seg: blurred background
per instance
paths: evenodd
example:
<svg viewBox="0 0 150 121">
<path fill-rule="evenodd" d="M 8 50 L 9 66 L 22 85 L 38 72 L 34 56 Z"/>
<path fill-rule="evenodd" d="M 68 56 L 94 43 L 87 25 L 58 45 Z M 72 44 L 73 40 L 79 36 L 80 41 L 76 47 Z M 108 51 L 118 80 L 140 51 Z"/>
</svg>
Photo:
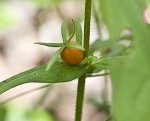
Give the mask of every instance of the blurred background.
<svg viewBox="0 0 150 121">
<path fill-rule="evenodd" d="M 62 21 L 65 19 L 74 19 L 79 21 L 83 27 L 84 11 L 84 0 L 1 0 L 0 3 L 0 81 L 10 77 L 21 72 L 45 63 L 46 63 L 53 54 L 57 49 L 34 45 L 34 43 L 38 41 L 43 42 L 62 42 L 61 33 L 60 29 Z M 21 85 L 6 92 L 0 95 L 1 108 L 0 106 L 0 121 L 74 121 L 75 106 L 77 86 L 77 80 L 69 82 L 57 84 L 44 88 L 45 84 L 32 83 Z M 111 81 L 109 77 L 100 77 L 88 78 L 86 82 L 85 97 L 84 111 L 83 116 L 83 121 L 104 121 L 108 116 L 110 112 L 111 98 Z M 100 19 L 99 0 L 93 2 L 91 29 L 91 37 L 90 39 L 91 43 L 100 38 L 103 40 L 107 40 L 108 38 L 107 30 L 105 26 Z M 18 97 L 8 102 L 5 102 L 9 99 L 19 94 L 26 92 L 26 91 L 30 91 L 30 93 Z M 114 53 L 119 52 L 115 50 Z"/>
</svg>

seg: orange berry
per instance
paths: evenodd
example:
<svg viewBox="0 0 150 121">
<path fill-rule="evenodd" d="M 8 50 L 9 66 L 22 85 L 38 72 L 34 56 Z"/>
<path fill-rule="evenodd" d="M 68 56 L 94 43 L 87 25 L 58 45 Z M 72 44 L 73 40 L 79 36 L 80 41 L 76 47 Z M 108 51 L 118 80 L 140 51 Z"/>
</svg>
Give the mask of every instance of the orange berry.
<svg viewBox="0 0 150 121">
<path fill-rule="evenodd" d="M 66 47 L 65 49 L 64 47 L 64 49 L 61 53 L 60 55 L 63 61 L 70 65 L 77 65 L 81 63 L 81 62 L 84 58 L 84 54 L 82 50 L 75 48 Z M 74 41 L 70 41 L 70 44 L 76 44 L 76 42 Z"/>
</svg>

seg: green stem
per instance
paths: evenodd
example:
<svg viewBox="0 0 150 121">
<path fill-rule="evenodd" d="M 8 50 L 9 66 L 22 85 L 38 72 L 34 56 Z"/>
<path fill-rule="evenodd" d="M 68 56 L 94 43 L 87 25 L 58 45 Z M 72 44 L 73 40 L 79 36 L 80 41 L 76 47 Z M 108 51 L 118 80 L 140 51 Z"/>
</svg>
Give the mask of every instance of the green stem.
<svg viewBox="0 0 150 121">
<path fill-rule="evenodd" d="M 52 88 L 52 85 L 48 87 L 40 97 L 37 101 L 37 103 L 36 101 L 33 107 L 33 109 L 35 109 L 40 106 L 41 106 L 43 102 L 44 102 L 47 97 L 49 93 Z"/>
<path fill-rule="evenodd" d="M 89 53 L 89 43 L 90 33 L 90 29 L 91 13 L 91 0 L 86 0 L 85 5 L 85 11 L 84 26 L 84 40 L 85 56 L 83 57 L 88 57 Z M 87 74 L 83 75 L 78 79 L 78 86 L 77 93 L 76 106 L 75 121 L 81 121 L 82 119 L 82 111 L 83 107 L 84 93 L 85 83 L 86 75 Z"/>
<path fill-rule="evenodd" d="M 83 103 L 84 95 L 85 81 L 86 76 L 84 75 L 82 76 L 78 79 L 78 84 L 77 95 L 76 108 L 75 121 L 81 121 L 82 117 L 82 111 Z"/>
<path fill-rule="evenodd" d="M 30 90 L 17 95 L 6 100 L 2 102 L 0 102 L 0 105 L 3 105 L 17 98 L 25 95 L 32 92 L 45 88 L 49 87 L 53 84 L 48 84 L 34 89 L 32 89 Z"/>
<path fill-rule="evenodd" d="M 104 101 L 107 102 L 108 102 L 108 85 L 109 81 L 107 77 L 107 75 L 105 75 L 104 78 Z M 105 70 L 104 73 L 107 74 L 107 70 Z"/>
<path fill-rule="evenodd" d="M 92 75 L 90 74 L 86 76 L 88 77 L 96 77 L 103 76 L 110 75 L 110 73 L 105 73 L 103 74 Z"/>
<path fill-rule="evenodd" d="M 86 0 L 85 7 L 85 11 L 84 26 L 84 43 L 85 53 L 85 57 L 87 57 L 89 52 L 89 47 L 90 33 L 90 24 L 91 18 L 90 20 L 91 16 L 91 0 Z"/>
</svg>

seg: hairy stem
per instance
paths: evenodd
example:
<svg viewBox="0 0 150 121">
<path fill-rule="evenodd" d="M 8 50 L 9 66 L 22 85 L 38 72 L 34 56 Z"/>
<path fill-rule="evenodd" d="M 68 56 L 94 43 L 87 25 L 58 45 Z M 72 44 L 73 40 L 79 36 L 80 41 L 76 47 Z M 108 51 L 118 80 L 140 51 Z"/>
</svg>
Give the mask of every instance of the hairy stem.
<svg viewBox="0 0 150 121">
<path fill-rule="evenodd" d="M 90 35 L 90 28 L 91 12 L 91 1 L 93 0 L 86 0 L 85 3 L 85 11 L 84 26 L 84 43 L 85 53 L 85 57 L 87 57 L 89 53 L 89 43 L 90 39 L 89 41 Z M 82 113 L 83 105 L 84 95 L 85 83 L 86 75 L 82 75 L 78 80 L 78 86 L 77 93 L 76 106 L 75 121 L 81 121 L 82 119 Z"/>
<path fill-rule="evenodd" d="M 81 121 L 82 119 L 82 111 L 83 103 L 84 95 L 85 81 L 86 76 L 84 75 L 82 76 L 78 79 L 78 84 L 77 95 L 76 108 L 75 121 Z"/>
<path fill-rule="evenodd" d="M 90 33 L 90 24 L 91 18 L 90 20 L 91 16 L 91 0 L 86 0 L 85 7 L 85 11 L 84 26 L 84 43 L 85 53 L 85 57 L 87 57 L 89 52 L 89 47 Z"/>
</svg>

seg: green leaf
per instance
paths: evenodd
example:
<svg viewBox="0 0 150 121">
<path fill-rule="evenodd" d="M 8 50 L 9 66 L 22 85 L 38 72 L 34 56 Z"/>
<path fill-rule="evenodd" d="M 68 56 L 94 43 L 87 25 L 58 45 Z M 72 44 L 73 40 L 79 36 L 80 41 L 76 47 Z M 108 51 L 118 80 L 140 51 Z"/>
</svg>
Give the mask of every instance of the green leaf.
<svg viewBox="0 0 150 121">
<path fill-rule="evenodd" d="M 35 108 L 37 109 L 28 110 L 30 111 L 26 112 L 26 116 L 24 116 L 26 120 L 31 121 L 55 121 L 52 114 L 41 108 Z"/>
<path fill-rule="evenodd" d="M 109 117 L 104 121 L 118 121 L 115 119 L 111 116 Z"/>
<path fill-rule="evenodd" d="M 49 43 L 39 42 L 37 42 L 33 44 L 37 44 L 42 45 L 49 47 L 61 47 L 65 44 L 61 43 Z"/>
<path fill-rule="evenodd" d="M 114 92 L 113 97 L 113 114 L 118 120 L 119 121 L 126 121 L 126 119 L 129 121 L 139 121 L 143 120 L 145 121 L 149 121 L 150 116 L 148 115 L 150 111 L 149 107 L 150 105 L 150 100 L 149 96 L 150 88 L 150 78 L 149 74 L 150 70 L 150 63 L 149 65 L 150 59 L 148 55 L 150 55 L 150 51 L 149 46 L 147 46 L 146 47 L 144 43 L 140 48 L 136 48 L 133 53 L 128 60 L 128 62 L 124 64 L 116 64 L 112 67 L 111 72 L 112 72 L 113 92 Z"/>
<path fill-rule="evenodd" d="M 7 115 L 7 111 L 6 107 L 2 106 L 0 106 L 0 117 L 1 121 L 5 121 Z"/>
<path fill-rule="evenodd" d="M 90 46 L 90 53 L 92 53 L 96 51 L 100 51 L 104 49 L 109 47 L 112 43 L 111 42 L 107 40 L 108 41 L 103 41 L 99 39 L 95 40 Z"/>
<path fill-rule="evenodd" d="M 127 35 L 125 35 L 120 37 L 119 40 L 119 41 L 124 40 L 131 40 L 132 42 L 133 38 L 133 35 L 131 34 Z"/>
<path fill-rule="evenodd" d="M 126 63 L 122 64 L 114 64 L 111 70 L 112 77 L 113 101 L 112 100 L 113 108 L 112 110 L 113 116 L 117 121 L 149 121 L 150 117 L 149 113 L 150 111 L 150 99 L 149 95 L 150 89 L 150 74 L 149 76 L 150 68 L 150 46 L 149 48 L 150 42 L 150 32 L 149 25 L 144 23 L 144 21 L 141 14 L 144 9 L 146 6 L 146 2 L 143 0 L 109 0 L 109 4 L 108 8 L 111 12 L 110 19 L 109 19 L 112 23 L 110 29 L 111 27 L 111 36 L 114 38 L 118 38 L 117 35 L 119 35 L 121 30 L 124 28 L 129 27 L 133 30 L 133 37 L 135 42 L 134 49 L 130 52 L 131 56 L 128 57 L 128 61 Z"/>
<path fill-rule="evenodd" d="M 7 79 L 1 82 L 0 83 L 0 94 L 1 94 L 6 91 L 17 86 L 22 84 L 34 82 L 43 83 L 54 83 L 67 82 L 75 79 L 79 77 L 87 72 L 88 71 L 84 69 L 84 66 L 72 66 L 68 65 L 61 61 L 57 61 L 52 65 L 52 69 L 51 67 L 47 72 L 45 69 L 47 66 L 47 64 L 37 67 L 21 73 Z"/>
<path fill-rule="evenodd" d="M 111 31 L 112 27 L 112 20 L 111 16 L 112 18 L 111 4 L 110 0 L 99 0 L 100 9 L 100 13 L 103 21 L 106 25 L 109 33 L 110 34 L 110 38 L 112 38 L 110 32 L 111 34 L 112 29 Z"/>
<path fill-rule="evenodd" d="M 61 33 L 64 44 L 65 43 L 67 42 L 67 24 L 66 20 L 64 20 L 61 26 Z"/>
<path fill-rule="evenodd" d="M 144 26 L 137 21 L 144 21 L 141 15 L 139 17 L 139 14 L 141 14 L 143 10 L 146 6 L 146 0 L 134 0 L 128 1 L 130 0 L 124 1 L 121 3 L 117 1 L 119 0 L 112 1 L 114 0 L 100 0 L 100 6 L 102 14 L 103 19 L 107 26 L 110 34 L 110 40 L 118 40 L 118 39 L 120 35 L 120 31 L 125 28 L 132 28 L 134 24 L 134 28 L 139 28 L 140 25 Z M 134 9 L 133 7 L 134 5 Z M 128 11 L 130 12 L 127 12 Z M 136 17 L 133 17 L 134 16 Z"/>
<path fill-rule="evenodd" d="M 38 7 L 43 9 L 44 7 L 44 9 L 47 8 L 54 7 L 52 6 L 58 5 L 62 2 L 66 1 L 64 0 L 32 0 L 32 2 L 38 6 Z"/>
<path fill-rule="evenodd" d="M 118 63 L 123 63 L 127 61 L 127 57 L 125 56 L 118 56 L 116 57 L 108 57 L 100 58 L 95 61 L 93 61 L 95 62 L 91 64 L 89 68 L 93 70 L 95 72 L 100 72 L 98 71 L 109 69 L 110 71 L 110 68 L 113 64 Z"/>
<path fill-rule="evenodd" d="M 7 105 L 7 112 L 6 116 L 4 120 L 1 119 L 1 121 L 55 121 L 52 113 L 51 113 L 40 107 L 33 108 L 29 109 L 27 107 L 23 106 L 23 107 L 17 105 L 19 104 L 14 104 L 12 105 Z"/>
<path fill-rule="evenodd" d="M 49 70 L 58 57 L 61 53 L 65 47 L 66 46 L 64 46 L 60 48 L 50 59 L 46 68 L 46 70 Z"/>
<path fill-rule="evenodd" d="M 95 56 L 89 56 L 85 58 L 84 59 L 81 63 L 81 65 L 90 65 L 95 62 L 98 58 Z"/>
<path fill-rule="evenodd" d="M 67 41 L 68 44 L 73 37 L 75 33 L 75 24 L 73 20 L 72 19 L 73 27 L 73 31 L 71 35 Z"/>
<path fill-rule="evenodd" d="M 103 111 L 109 115 L 110 111 L 110 104 L 106 103 L 108 102 L 97 100 L 99 99 L 91 98 L 91 96 L 88 100 L 88 102 L 94 106 L 97 110 L 102 111 Z"/>
<path fill-rule="evenodd" d="M 72 44 L 68 43 L 66 46 L 71 48 L 75 48 L 85 51 L 85 49 L 77 43 L 78 44 Z"/>
<path fill-rule="evenodd" d="M 76 31 L 75 29 L 76 38 L 76 42 L 82 46 L 82 29 L 81 24 L 77 21 L 75 21 L 75 27 Z"/>
<path fill-rule="evenodd" d="M 121 45 L 118 44 L 116 45 L 114 45 L 111 49 L 111 51 L 107 53 L 107 56 L 117 56 L 125 54 L 124 53 L 129 47 L 124 46 L 126 45 L 122 45 L 120 44 Z"/>
</svg>

